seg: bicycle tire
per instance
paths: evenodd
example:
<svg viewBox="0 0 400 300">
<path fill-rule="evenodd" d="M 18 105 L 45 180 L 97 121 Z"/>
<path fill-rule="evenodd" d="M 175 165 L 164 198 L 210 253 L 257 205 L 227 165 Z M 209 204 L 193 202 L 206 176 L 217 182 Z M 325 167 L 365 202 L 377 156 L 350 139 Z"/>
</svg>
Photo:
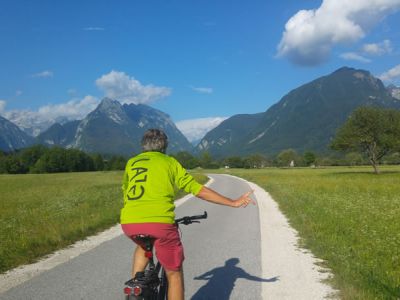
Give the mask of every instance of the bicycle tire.
<svg viewBox="0 0 400 300">
<path fill-rule="evenodd" d="M 169 298 L 167 296 L 168 292 L 168 282 L 165 271 L 163 268 L 162 271 L 160 285 L 157 297 L 157 300 L 165 300 Z"/>
</svg>

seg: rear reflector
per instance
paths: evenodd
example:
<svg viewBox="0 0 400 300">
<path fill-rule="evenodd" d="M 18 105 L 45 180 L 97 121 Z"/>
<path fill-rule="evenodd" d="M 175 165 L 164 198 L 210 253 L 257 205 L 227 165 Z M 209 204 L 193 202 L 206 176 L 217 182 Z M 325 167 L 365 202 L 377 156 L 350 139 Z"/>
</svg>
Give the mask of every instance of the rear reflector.
<svg viewBox="0 0 400 300">
<path fill-rule="evenodd" d="M 133 289 L 133 293 L 136 297 L 137 296 L 141 295 L 142 291 L 142 288 L 139 286 L 135 286 Z"/>
<path fill-rule="evenodd" d="M 124 294 L 129 295 L 131 295 L 132 291 L 133 290 L 129 287 L 125 287 L 124 290 Z"/>
</svg>

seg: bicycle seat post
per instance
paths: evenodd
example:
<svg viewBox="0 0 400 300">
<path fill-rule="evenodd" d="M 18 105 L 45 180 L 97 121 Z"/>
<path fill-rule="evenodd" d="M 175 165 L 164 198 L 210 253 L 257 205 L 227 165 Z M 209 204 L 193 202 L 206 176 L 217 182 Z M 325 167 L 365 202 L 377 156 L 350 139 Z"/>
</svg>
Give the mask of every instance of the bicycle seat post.
<svg viewBox="0 0 400 300">
<path fill-rule="evenodd" d="M 154 242 L 155 238 L 151 236 L 147 235 L 136 235 L 131 238 L 140 245 L 145 251 L 145 257 L 149 259 L 149 269 L 152 270 L 156 267 L 155 266 L 153 256 L 153 250 Z"/>
</svg>

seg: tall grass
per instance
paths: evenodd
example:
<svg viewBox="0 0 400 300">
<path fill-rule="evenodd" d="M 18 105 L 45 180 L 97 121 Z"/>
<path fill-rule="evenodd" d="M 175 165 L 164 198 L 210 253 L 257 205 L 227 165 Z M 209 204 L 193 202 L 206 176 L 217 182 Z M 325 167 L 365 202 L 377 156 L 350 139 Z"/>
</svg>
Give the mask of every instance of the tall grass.
<svg viewBox="0 0 400 300">
<path fill-rule="evenodd" d="M 97 172 L 24 175 L 0 175 L 0 235 L 1 239 L 0 248 L 0 273 L 19 265 L 33 262 L 42 256 L 69 245 L 78 240 L 107 228 L 119 222 L 120 210 L 123 204 L 121 187 L 123 174 L 120 170 L 112 172 Z M 204 175 L 195 177 L 203 183 L 206 179 Z M 180 193 L 177 197 L 183 196 Z"/>
<path fill-rule="evenodd" d="M 228 171 L 235 175 L 245 178 L 260 185 L 267 190 L 278 203 L 281 209 L 288 217 L 292 226 L 298 230 L 301 237 L 301 243 L 306 247 L 312 250 L 316 256 L 325 260 L 327 265 L 334 273 L 334 283 L 341 291 L 342 299 L 400 299 L 400 167 L 385 167 L 380 175 L 371 174 L 370 169 L 359 168 L 296 169 L 234 170 Z"/>
<path fill-rule="evenodd" d="M 0 205 L 0 230 L 2 239 L 0 250 L 0 271 L 4 271 L 21 264 L 31 262 L 43 255 L 65 246 L 118 222 L 118 216 L 122 203 L 121 180 L 122 172 L 93 172 L 85 173 L 44 174 L 36 175 L 0 175 L 1 200 Z"/>
</svg>

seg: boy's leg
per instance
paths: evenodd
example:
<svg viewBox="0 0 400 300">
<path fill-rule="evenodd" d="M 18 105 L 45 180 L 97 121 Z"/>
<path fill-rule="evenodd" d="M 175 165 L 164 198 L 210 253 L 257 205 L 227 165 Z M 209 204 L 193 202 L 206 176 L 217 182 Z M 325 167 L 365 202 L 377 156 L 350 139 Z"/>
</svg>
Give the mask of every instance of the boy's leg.
<svg viewBox="0 0 400 300">
<path fill-rule="evenodd" d="M 139 272 L 143 272 L 145 269 L 147 265 L 149 260 L 145 255 L 145 250 L 139 246 L 136 246 L 136 248 L 133 255 L 132 268 L 132 278 L 134 278 L 136 273 Z"/>
<path fill-rule="evenodd" d="M 166 272 L 168 283 L 168 299 L 180 300 L 184 300 L 184 283 L 183 274 L 182 270 L 177 271 L 165 270 Z"/>
</svg>

